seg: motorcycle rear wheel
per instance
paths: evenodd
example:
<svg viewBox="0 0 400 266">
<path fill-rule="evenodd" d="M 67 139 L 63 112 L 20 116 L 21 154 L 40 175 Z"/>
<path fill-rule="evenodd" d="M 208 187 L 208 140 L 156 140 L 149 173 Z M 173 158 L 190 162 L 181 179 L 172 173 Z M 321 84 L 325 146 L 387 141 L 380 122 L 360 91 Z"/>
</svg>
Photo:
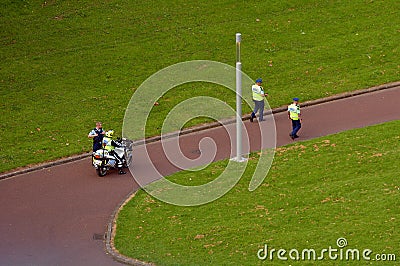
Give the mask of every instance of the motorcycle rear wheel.
<svg viewBox="0 0 400 266">
<path fill-rule="evenodd" d="M 105 168 L 100 167 L 96 169 L 96 171 L 98 175 L 98 176 L 102 177 L 106 175 L 107 173 L 107 169 Z"/>
</svg>

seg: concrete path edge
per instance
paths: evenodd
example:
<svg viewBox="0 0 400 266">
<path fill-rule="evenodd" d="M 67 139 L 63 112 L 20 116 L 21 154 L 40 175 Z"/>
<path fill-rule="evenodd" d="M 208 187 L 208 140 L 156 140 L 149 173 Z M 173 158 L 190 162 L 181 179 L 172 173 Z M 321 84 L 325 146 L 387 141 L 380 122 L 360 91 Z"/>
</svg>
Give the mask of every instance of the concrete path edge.
<svg viewBox="0 0 400 266">
<path fill-rule="evenodd" d="M 358 90 L 350 92 L 347 92 L 331 96 L 315 100 L 304 102 L 300 105 L 303 107 L 316 105 L 337 100 L 373 92 L 376 91 L 388 89 L 400 86 L 400 81 L 397 81 L 376 86 L 365 89 Z M 4 173 L 0 173 L 0 180 L 31 172 L 56 166 L 90 157 L 92 152 L 76 155 L 65 158 L 39 164 L 32 167 L 26 167 L 19 170 L 13 170 Z M 181 135 L 189 134 L 195 132 L 217 127 L 223 125 L 231 124 L 236 122 L 236 119 L 228 119 L 223 121 L 204 124 L 185 129 L 178 132 L 173 132 L 162 136 L 157 136 L 135 141 L 133 143 L 134 146 L 142 145 L 145 143 L 155 142 L 161 140 L 161 138 L 166 139 Z M 287 111 L 286 106 L 282 106 L 265 112 L 263 116 Z M 244 121 L 250 119 L 250 113 L 241 117 Z"/>
<path fill-rule="evenodd" d="M 105 238 L 105 245 L 106 253 L 111 256 L 115 260 L 122 263 L 129 265 L 140 266 L 147 266 L 154 265 L 156 264 L 149 263 L 132 258 L 126 256 L 121 254 L 115 247 L 114 242 L 116 231 L 116 222 L 118 218 L 118 215 L 120 211 L 131 199 L 135 197 L 137 190 L 135 190 L 128 194 L 120 204 L 119 204 L 110 217 L 109 224 L 108 222 Z"/>
</svg>

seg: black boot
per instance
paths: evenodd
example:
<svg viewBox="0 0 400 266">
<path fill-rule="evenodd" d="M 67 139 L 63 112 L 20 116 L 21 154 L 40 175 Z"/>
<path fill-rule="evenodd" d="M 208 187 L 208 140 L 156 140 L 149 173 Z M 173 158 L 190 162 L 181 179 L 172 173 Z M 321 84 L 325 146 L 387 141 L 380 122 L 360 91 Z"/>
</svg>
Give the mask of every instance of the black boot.
<svg viewBox="0 0 400 266">
<path fill-rule="evenodd" d="M 253 122 L 255 117 L 256 117 L 255 113 L 253 112 L 251 113 L 250 122 Z"/>
<path fill-rule="evenodd" d="M 122 175 L 127 173 L 125 171 L 124 172 L 122 168 L 118 168 L 118 174 Z"/>
</svg>

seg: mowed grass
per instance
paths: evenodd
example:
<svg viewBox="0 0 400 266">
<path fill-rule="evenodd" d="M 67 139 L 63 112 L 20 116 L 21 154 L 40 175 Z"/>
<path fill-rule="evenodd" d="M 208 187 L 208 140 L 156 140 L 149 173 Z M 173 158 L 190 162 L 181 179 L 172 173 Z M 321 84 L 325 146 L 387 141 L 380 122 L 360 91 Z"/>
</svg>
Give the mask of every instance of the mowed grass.
<svg viewBox="0 0 400 266">
<path fill-rule="evenodd" d="M 215 2 L 186 0 L 170 1 L 144 1 L 110 0 L 72 1 L 3 0 L 0 12 L 0 132 L 0 145 L 0 172 L 24 165 L 89 151 L 92 143 L 85 137 L 97 120 L 102 120 L 106 129 L 114 128 L 120 135 L 126 106 L 136 88 L 153 73 L 172 64 L 190 60 L 212 60 L 235 65 L 235 32 L 242 32 L 242 57 L 243 71 L 253 78 L 264 77 L 265 87 L 270 94 L 270 106 L 275 107 L 288 103 L 293 96 L 299 96 L 303 101 L 398 80 L 400 71 L 399 64 L 400 18 L 398 14 L 399 2 L 395 0 L 381 1 L 219 1 Z M 199 95 L 218 97 L 234 107 L 235 96 L 227 90 L 205 85 L 188 84 L 172 91 L 159 100 L 160 105 L 153 109 L 146 131 L 147 136 L 160 134 L 162 122 L 172 106 L 188 98 Z M 191 121 L 188 125 L 209 121 L 203 118 Z"/>
<path fill-rule="evenodd" d="M 343 237 L 347 239 L 348 245 L 342 250 L 353 249 L 369 249 L 373 251 L 371 258 L 374 259 L 376 254 L 395 254 L 400 260 L 400 233 L 398 229 L 400 217 L 399 202 L 400 190 L 398 160 L 400 149 L 399 121 L 387 123 L 298 143 L 278 148 L 272 167 L 262 185 L 253 192 L 248 192 L 248 185 L 257 160 L 257 153 L 253 153 L 247 169 L 241 180 L 231 191 L 221 198 L 211 203 L 195 207 L 182 207 L 166 204 L 153 198 L 141 190 L 123 207 L 118 216 L 115 243 L 116 247 L 121 253 L 134 258 L 162 265 L 257 265 L 262 264 L 297 265 L 301 263 L 292 260 L 280 261 L 275 252 L 273 260 L 259 261 L 256 252 L 266 244 L 271 249 L 300 250 L 300 256 L 303 249 L 315 249 L 318 257 L 323 248 L 337 248 L 336 239 Z M 187 171 L 171 175 L 169 179 L 182 184 L 191 185 L 214 179 L 224 168 L 227 161 L 214 163 L 199 173 Z M 351 261 L 329 260 L 327 252 L 322 265 L 364 265 L 368 261 Z M 304 260 L 306 266 L 317 262 Z M 382 262 L 382 265 L 394 265 L 394 262 Z"/>
</svg>

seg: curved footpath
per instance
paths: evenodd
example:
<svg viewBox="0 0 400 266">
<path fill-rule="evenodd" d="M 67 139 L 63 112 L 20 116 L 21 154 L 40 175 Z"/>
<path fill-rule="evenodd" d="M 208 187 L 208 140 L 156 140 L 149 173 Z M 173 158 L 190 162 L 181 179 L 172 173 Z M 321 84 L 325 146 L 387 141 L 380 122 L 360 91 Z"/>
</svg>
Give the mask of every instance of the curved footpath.
<svg viewBox="0 0 400 266">
<path fill-rule="evenodd" d="M 90 158 L 85 158 L 31 172 L 27 171 L 11 177 L 3 175 L 0 178 L 9 177 L 0 181 L 1 203 L 0 201 L 1 218 L 0 265 L 122 265 L 105 252 L 104 237 L 109 222 L 115 209 L 132 191 L 137 190 L 138 186 L 130 174 L 120 176 L 113 172 L 103 178 L 98 177 L 91 165 Z M 346 130 L 400 119 L 400 112 L 395 108 L 400 98 L 400 82 L 363 91 L 343 95 L 332 101 L 306 103 L 307 107 L 301 109 L 304 117 L 300 140 L 310 139 Z M 179 136 L 179 141 L 183 154 L 193 158 L 198 157 L 199 141 L 205 137 L 213 138 L 218 148 L 215 160 L 229 157 L 231 148 L 226 130 L 222 127 L 215 127 Z M 163 152 L 159 140 L 146 145 L 152 162 L 163 176 L 180 170 L 169 162 Z M 274 112 L 277 134 L 277 145 L 281 146 L 292 142 L 288 135 L 290 127 L 286 112 Z M 244 121 L 250 136 L 249 148 L 257 151 L 260 147 L 260 130 L 273 126 L 270 119 L 260 124 Z M 139 153 L 143 146 L 136 146 L 134 156 L 135 174 L 143 172 L 146 176 L 146 159 Z"/>
</svg>

